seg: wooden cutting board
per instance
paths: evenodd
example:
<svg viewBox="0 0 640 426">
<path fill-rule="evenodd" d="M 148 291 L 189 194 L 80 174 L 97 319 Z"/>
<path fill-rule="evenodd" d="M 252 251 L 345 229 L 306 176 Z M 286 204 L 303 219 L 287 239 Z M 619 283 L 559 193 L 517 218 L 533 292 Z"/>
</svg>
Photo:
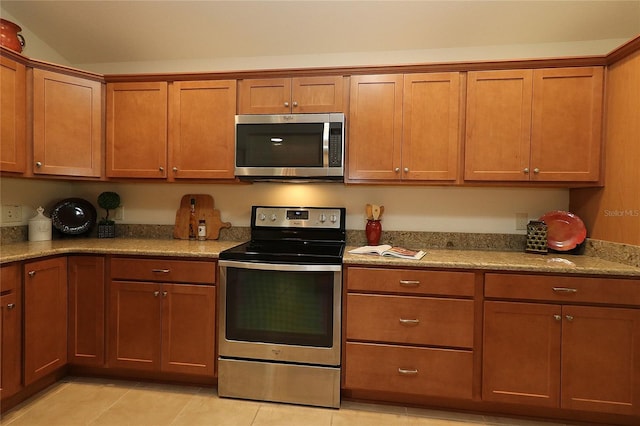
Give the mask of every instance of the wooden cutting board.
<svg viewBox="0 0 640 426">
<path fill-rule="evenodd" d="M 173 237 L 177 239 L 189 239 L 190 200 L 195 198 L 196 227 L 199 220 L 202 219 L 206 220 L 207 234 L 206 239 L 219 239 L 219 233 L 221 228 L 231 228 L 231 222 L 222 222 L 221 218 L 220 211 L 214 208 L 214 200 L 212 196 L 207 194 L 185 194 L 181 200 L 180 206 L 176 214 Z M 195 231 L 197 237 L 197 227 Z"/>
</svg>

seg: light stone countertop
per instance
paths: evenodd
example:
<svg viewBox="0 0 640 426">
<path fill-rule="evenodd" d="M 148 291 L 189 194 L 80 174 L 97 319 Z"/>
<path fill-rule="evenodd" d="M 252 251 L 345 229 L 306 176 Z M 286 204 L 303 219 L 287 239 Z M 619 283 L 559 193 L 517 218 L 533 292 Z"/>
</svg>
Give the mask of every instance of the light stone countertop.
<svg viewBox="0 0 640 426">
<path fill-rule="evenodd" d="M 344 265 L 388 266 L 509 271 L 603 275 L 623 276 L 640 278 L 640 268 L 585 255 L 567 255 L 551 254 L 544 255 L 502 251 L 426 249 L 427 254 L 420 260 L 409 260 L 371 255 L 355 255 L 347 252 L 354 247 L 346 247 L 343 261 Z M 112 239 L 79 238 L 37 242 L 21 242 L 2 245 L 0 249 L 0 264 L 33 259 L 47 256 L 73 254 L 99 254 L 184 257 L 217 259 L 220 252 L 241 243 L 241 241 L 231 241 L 209 240 L 205 242 L 168 239 L 138 239 L 118 238 Z"/>
</svg>

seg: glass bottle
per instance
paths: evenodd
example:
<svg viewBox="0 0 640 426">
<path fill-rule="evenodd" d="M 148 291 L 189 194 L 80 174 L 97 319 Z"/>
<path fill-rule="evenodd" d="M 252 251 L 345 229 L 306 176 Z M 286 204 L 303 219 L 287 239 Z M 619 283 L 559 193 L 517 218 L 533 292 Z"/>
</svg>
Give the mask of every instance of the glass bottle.
<svg viewBox="0 0 640 426">
<path fill-rule="evenodd" d="M 191 198 L 190 202 L 190 206 L 189 229 L 189 240 L 196 240 L 197 225 L 195 205 L 195 198 Z"/>
</svg>

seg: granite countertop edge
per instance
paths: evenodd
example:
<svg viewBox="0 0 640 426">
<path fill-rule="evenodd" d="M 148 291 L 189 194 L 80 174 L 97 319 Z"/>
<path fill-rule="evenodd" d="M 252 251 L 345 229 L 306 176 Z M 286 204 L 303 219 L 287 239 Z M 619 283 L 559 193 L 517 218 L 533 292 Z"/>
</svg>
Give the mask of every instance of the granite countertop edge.
<svg viewBox="0 0 640 426">
<path fill-rule="evenodd" d="M 370 255 L 358 255 L 347 252 L 354 247 L 346 247 L 343 264 L 347 265 L 412 267 L 429 268 L 528 272 L 619 276 L 640 278 L 640 268 L 585 255 L 535 254 L 511 251 L 427 249 L 427 253 L 421 260 L 410 260 Z M 119 239 L 86 239 L 12 243 L 0 246 L 0 263 L 4 264 L 50 256 L 74 254 L 100 254 L 197 258 L 217 259 L 221 251 L 237 245 L 244 241 L 222 241 L 218 240 L 198 241 L 159 239 Z"/>
</svg>

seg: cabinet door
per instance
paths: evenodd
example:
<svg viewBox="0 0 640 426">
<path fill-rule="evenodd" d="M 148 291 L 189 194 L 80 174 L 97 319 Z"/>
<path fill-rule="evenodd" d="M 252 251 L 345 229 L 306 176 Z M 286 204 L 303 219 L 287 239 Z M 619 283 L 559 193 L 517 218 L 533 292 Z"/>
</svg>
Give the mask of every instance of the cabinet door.
<svg viewBox="0 0 640 426">
<path fill-rule="evenodd" d="M 403 76 L 399 74 L 392 75 L 368 75 L 351 77 L 348 150 L 347 173 L 349 179 L 356 180 L 361 179 L 400 180 L 402 129 L 402 110 Z"/>
<path fill-rule="evenodd" d="M 532 70 L 510 70 L 508 71 L 481 71 L 468 73 L 465 147 L 465 164 L 464 179 L 472 180 L 529 181 L 529 175 L 532 90 Z"/>
<path fill-rule="evenodd" d="M 24 173 L 26 168 L 26 70 L 24 65 L 4 57 L 0 57 L 0 141 L 0 171 Z"/>
<path fill-rule="evenodd" d="M 320 76 L 318 77 L 300 77 L 292 79 L 291 111 L 295 113 L 310 113 L 343 112 L 343 103 L 344 93 L 342 76 Z"/>
<path fill-rule="evenodd" d="M 174 284 L 162 284 L 162 370 L 170 372 L 205 375 L 213 376 L 215 360 L 214 350 L 215 344 L 215 287 L 209 286 Z"/>
<path fill-rule="evenodd" d="M 17 264 L 1 267 L 0 283 L 3 294 L 0 298 L 0 399 L 6 398 L 18 392 L 21 388 L 22 356 L 22 312 L 21 279 L 20 269 Z"/>
<path fill-rule="evenodd" d="M 640 310 L 576 306 L 564 306 L 562 310 L 563 314 L 562 341 L 562 408 L 630 415 L 640 415 Z"/>
<path fill-rule="evenodd" d="M 170 159 L 171 175 L 174 178 L 234 179 L 234 160 L 235 132 L 234 121 L 236 106 L 236 80 L 223 80 L 221 81 L 202 81 L 174 82 L 170 88 L 169 99 Z"/>
<path fill-rule="evenodd" d="M 132 83 L 125 83 L 108 83 L 106 88 L 107 92 L 106 109 L 106 173 L 107 177 L 163 178 L 167 176 L 166 170 L 167 164 L 167 82 L 154 82 Z"/>
<path fill-rule="evenodd" d="M 582 68 L 567 68 L 541 69 L 533 71 L 533 118 L 531 140 L 531 179 L 545 181 L 598 181 L 601 162 L 601 142 L 603 87 L 603 71 L 601 67 L 584 67 Z"/>
<path fill-rule="evenodd" d="M 291 112 L 291 78 L 272 78 L 270 79 L 252 79 L 240 80 L 238 84 L 239 95 L 238 114 L 286 114 Z"/>
<path fill-rule="evenodd" d="M 33 148 L 34 174 L 41 174 L 92 177 L 100 177 L 102 168 L 102 136 L 103 132 L 102 109 L 102 86 L 100 82 L 39 69 L 33 69 Z"/>
<path fill-rule="evenodd" d="M 104 317 L 105 313 L 104 258 L 100 256 L 69 256 L 68 263 L 69 312 L 68 317 L 68 355 L 70 363 L 80 365 L 103 366 L 105 358 L 105 330 Z"/>
<path fill-rule="evenodd" d="M 484 305 L 483 366 L 482 393 L 483 400 L 488 401 L 552 407 L 558 407 L 560 399 L 560 380 L 561 306 L 554 305 L 487 301 Z"/>
<path fill-rule="evenodd" d="M 158 370 L 160 365 L 160 342 L 161 306 L 160 285 L 155 283 L 112 281 L 110 285 L 109 300 L 109 353 L 108 366 L 112 368 L 125 368 L 141 370 Z"/>
<path fill-rule="evenodd" d="M 24 383 L 28 385 L 67 364 L 67 263 L 66 258 L 54 258 L 24 264 L 24 357 Z"/>
<path fill-rule="evenodd" d="M 458 166 L 460 147 L 460 113 L 460 73 L 433 73 L 431 74 L 409 74 L 404 76 L 403 116 L 402 167 L 401 174 L 403 180 L 455 180 L 458 176 Z"/>
</svg>

